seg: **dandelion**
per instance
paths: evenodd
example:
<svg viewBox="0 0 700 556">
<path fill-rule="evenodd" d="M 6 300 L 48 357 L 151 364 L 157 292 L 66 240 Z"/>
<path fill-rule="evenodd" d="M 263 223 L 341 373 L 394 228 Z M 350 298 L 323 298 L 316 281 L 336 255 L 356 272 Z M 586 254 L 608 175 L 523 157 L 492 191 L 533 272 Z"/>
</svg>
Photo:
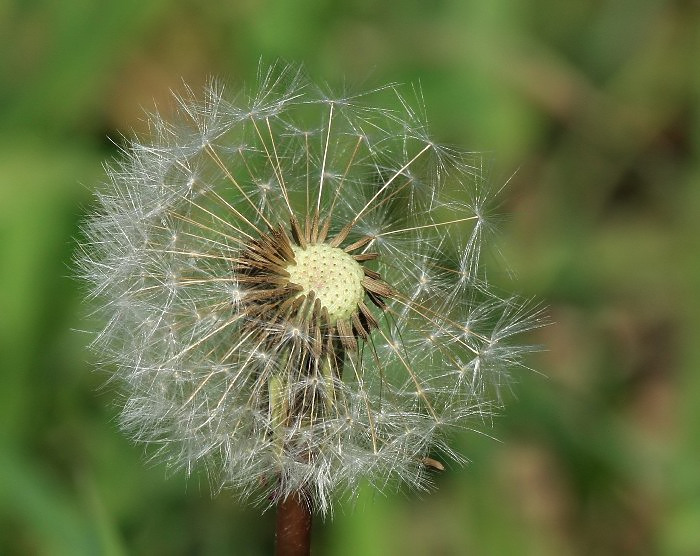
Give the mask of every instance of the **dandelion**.
<svg viewBox="0 0 700 556">
<path fill-rule="evenodd" d="M 225 100 L 221 86 L 211 85 L 201 103 L 192 92 L 177 98 L 178 113 L 173 124 L 154 114 L 149 119 L 151 138 L 147 143 L 131 142 L 122 160 L 107 169 L 110 181 L 98 194 L 99 211 L 85 224 L 86 240 L 79 262 L 106 321 L 94 343 L 112 364 L 128 395 L 121 417 L 122 425 L 134 438 L 156 446 L 155 455 L 188 472 L 203 465 L 216 488 L 231 488 L 243 499 L 288 508 L 308 524 L 311 510 L 328 515 L 338 494 L 355 494 L 362 479 L 383 492 L 405 486 L 424 490 L 443 461 L 465 461 L 448 444 L 450 433 L 488 415 L 500 402 L 499 393 L 529 347 L 512 343 L 515 336 L 539 323 L 537 315 L 515 297 L 498 295 L 486 280 L 479 257 L 489 230 L 489 188 L 478 156 L 442 147 L 429 138 L 423 116 L 393 84 L 363 94 L 335 96 L 310 82 L 299 68 L 277 66 L 260 73 L 258 88 L 232 101 Z"/>
</svg>

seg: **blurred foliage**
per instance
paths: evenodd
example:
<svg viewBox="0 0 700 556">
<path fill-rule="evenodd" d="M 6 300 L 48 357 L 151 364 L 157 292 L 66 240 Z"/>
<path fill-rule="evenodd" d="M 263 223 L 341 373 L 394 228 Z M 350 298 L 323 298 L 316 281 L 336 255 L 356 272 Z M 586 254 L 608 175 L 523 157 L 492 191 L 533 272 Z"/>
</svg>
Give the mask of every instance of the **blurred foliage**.
<svg viewBox="0 0 700 556">
<path fill-rule="evenodd" d="M 500 210 L 508 216 L 498 245 L 518 279 L 515 288 L 548 304 L 553 323 L 534 338 L 548 348 L 531 365 L 545 375 L 520 373 L 505 414 L 495 420 L 494 439 L 474 433 L 455 439 L 472 464 L 436 476 L 437 490 L 431 494 L 381 497 L 368 492 L 315 529 L 316 553 L 332 555 L 593 554 L 700 554 L 700 188 L 700 70 L 700 8 L 693 0 L 524 0 L 397 2 L 247 0 L 223 3 L 152 0 L 7 0 L 0 5 L 0 551 L 7 555 L 270 554 L 274 515 L 240 507 L 224 492 L 212 496 L 205 476 L 171 476 L 119 433 L 116 422 L 119 394 L 108 386 L 85 347 L 91 325 L 71 265 L 80 220 L 90 208 L 91 190 L 102 179 L 101 162 L 115 154 L 121 135 L 143 130 L 142 107 L 168 110 L 170 88 L 197 87 L 213 74 L 234 85 L 253 79 L 259 60 L 285 59 L 304 62 L 313 75 L 333 83 L 377 84 L 392 80 L 420 83 L 435 138 L 487 153 L 495 184 L 508 183 Z M 494 279 L 514 287 L 508 275 L 492 273 Z"/>
</svg>

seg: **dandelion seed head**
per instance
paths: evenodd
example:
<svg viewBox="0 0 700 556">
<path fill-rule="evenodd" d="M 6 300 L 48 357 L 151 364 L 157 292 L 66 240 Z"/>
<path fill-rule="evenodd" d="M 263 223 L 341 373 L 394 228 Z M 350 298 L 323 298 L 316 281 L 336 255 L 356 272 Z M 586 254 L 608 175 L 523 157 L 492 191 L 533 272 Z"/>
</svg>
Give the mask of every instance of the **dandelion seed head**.
<svg viewBox="0 0 700 556">
<path fill-rule="evenodd" d="M 178 112 L 171 123 L 156 114 L 149 115 L 150 140 L 130 143 L 120 160 L 106 167 L 109 182 L 97 193 L 98 211 L 85 225 L 86 242 L 78 261 L 104 325 L 93 342 L 128 394 L 120 422 L 133 438 L 154 445 L 153 456 L 189 473 L 198 468 L 206 468 L 216 489 L 230 488 L 243 498 L 270 505 L 299 490 L 325 515 L 343 492 L 354 496 L 362 479 L 384 491 L 407 486 L 424 490 L 441 464 L 429 456 L 438 453 L 459 463 L 465 460 L 448 446 L 449 431 L 471 427 L 471 418 L 484 416 L 500 403 L 500 391 L 531 348 L 516 343 L 520 334 L 541 323 L 536 309 L 516 298 L 499 296 L 489 285 L 479 257 L 489 224 L 489 193 L 479 156 L 442 147 L 429 137 L 421 108 L 414 106 L 395 84 L 359 94 L 333 94 L 313 84 L 298 67 L 276 65 L 259 73 L 257 86 L 229 101 L 220 85 L 211 84 L 201 101 L 191 90 L 176 98 Z"/>
</svg>

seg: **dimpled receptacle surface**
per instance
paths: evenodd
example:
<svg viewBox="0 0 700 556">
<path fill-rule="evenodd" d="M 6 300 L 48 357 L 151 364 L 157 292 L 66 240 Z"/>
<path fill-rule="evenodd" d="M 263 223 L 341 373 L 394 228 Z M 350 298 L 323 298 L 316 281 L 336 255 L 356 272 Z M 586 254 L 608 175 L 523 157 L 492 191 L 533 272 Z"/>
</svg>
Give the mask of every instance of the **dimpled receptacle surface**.
<svg viewBox="0 0 700 556">
<path fill-rule="evenodd" d="M 331 325 L 339 320 L 348 318 L 357 309 L 357 305 L 363 300 L 364 290 L 362 283 L 364 275 L 363 269 L 351 256 L 341 249 L 324 244 L 309 245 L 304 249 L 293 245 L 295 263 L 289 265 L 286 269 L 290 274 L 289 281 L 303 288 L 301 295 L 308 295 L 312 290 L 323 306 L 327 309 Z"/>
</svg>

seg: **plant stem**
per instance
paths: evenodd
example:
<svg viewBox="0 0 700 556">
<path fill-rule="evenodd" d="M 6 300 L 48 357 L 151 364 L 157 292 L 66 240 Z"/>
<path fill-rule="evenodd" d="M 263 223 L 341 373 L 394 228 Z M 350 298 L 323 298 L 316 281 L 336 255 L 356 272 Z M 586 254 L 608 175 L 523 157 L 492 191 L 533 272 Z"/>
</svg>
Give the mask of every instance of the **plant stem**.
<svg viewBox="0 0 700 556">
<path fill-rule="evenodd" d="M 310 552 L 310 543 L 312 520 L 311 507 L 301 493 L 294 493 L 279 504 L 277 512 L 276 529 L 276 556 L 308 556 Z"/>
</svg>

